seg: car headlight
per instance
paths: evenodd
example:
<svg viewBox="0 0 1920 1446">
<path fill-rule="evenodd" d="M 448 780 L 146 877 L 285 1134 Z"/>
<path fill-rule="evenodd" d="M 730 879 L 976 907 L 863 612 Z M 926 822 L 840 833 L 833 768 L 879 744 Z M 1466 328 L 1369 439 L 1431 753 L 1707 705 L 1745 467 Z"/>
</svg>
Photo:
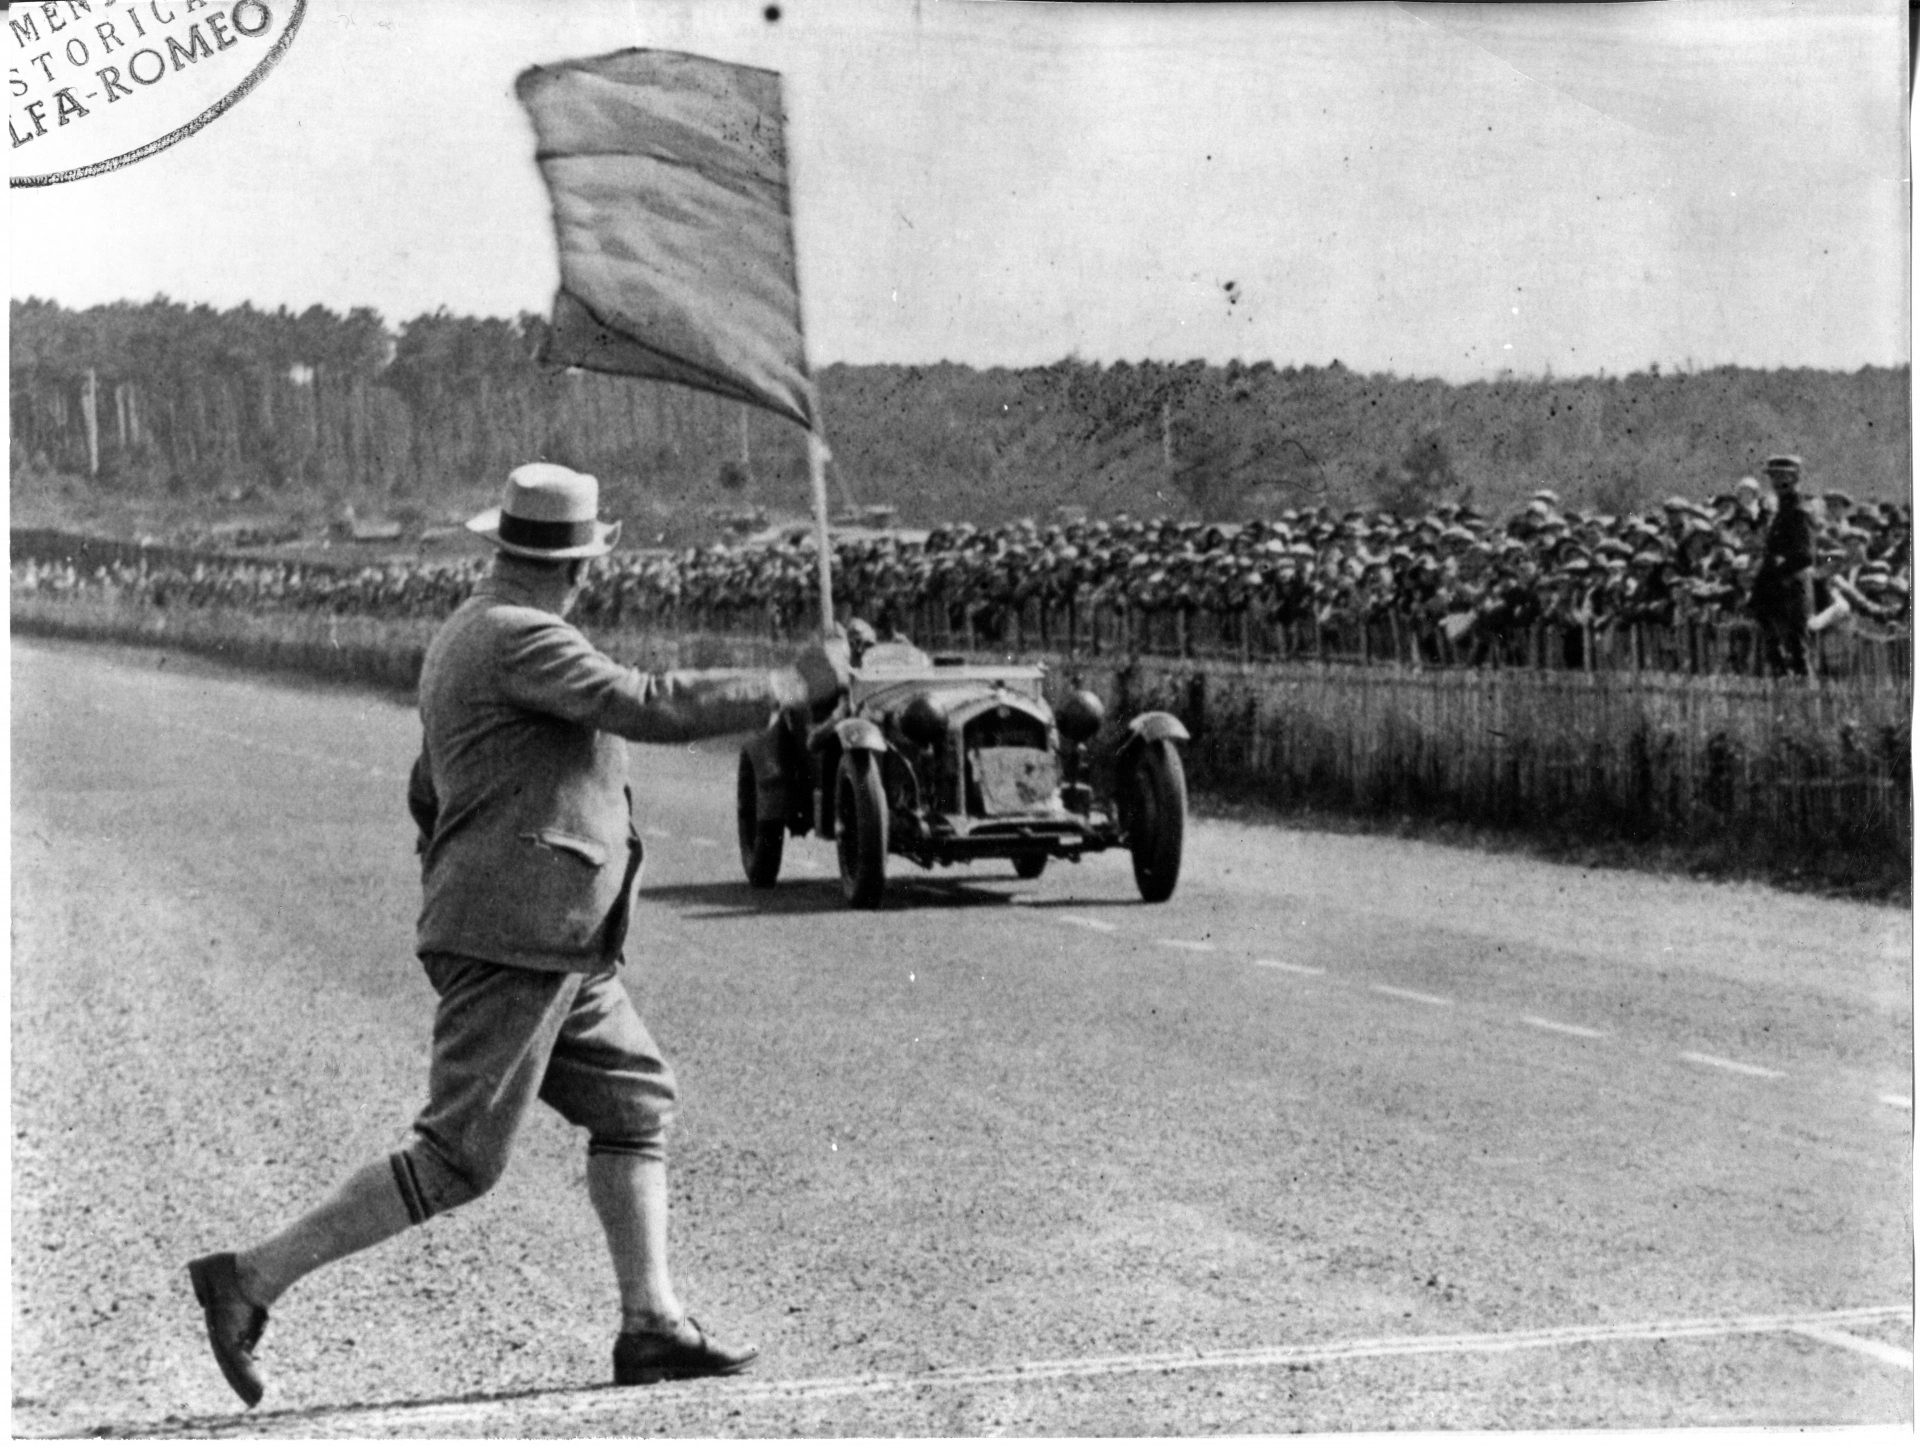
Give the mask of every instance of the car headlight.
<svg viewBox="0 0 1920 1446">
<path fill-rule="evenodd" d="M 1098 732 L 1105 720 L 1105 707 L 1098 695 L 1088 690 L 1078 690 L 1065 699 L 1056 712 L 1056 723 L 1062 735 L 1073 742 L 1085 742 Z"/>
</svg>

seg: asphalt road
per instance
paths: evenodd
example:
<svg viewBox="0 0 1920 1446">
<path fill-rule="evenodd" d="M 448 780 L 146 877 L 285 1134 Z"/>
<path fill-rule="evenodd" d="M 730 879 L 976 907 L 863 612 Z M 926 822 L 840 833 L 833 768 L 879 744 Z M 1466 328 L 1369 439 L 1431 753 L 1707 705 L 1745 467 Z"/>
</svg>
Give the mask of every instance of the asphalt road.
<svg viewBox="0 0 1920 1446">
<path fill-rule="evenodd" d="M 1172 902 L 1140 905 L 1124 857 L 1099 857 L 1023 885 L 1001 866 L 926 874 L 904 863 L 879 914 L 841 910 L 828 845 L 795 840 L 778 890 L 746 889 L 731 840 L 732 743 L 633 750 L 649 856 L 629 980 L 687 1095 L 673 1143 L 676 1276 L 696 1316 L 765 1353 L 738 1381 L 604 1390 L 617 1301 L 583 1188 L 583 1143 L 542 1116 L 492 1196 L 297 1286 L 266 1333 L 267 1403 L 243 1417 L 206 1352 L 183 1262 L 263 1233 L 403 1135 L 423 1088 L 431 996 L 410 953 L 417 880 L 402 792 L 418 726 L 403 700 L 235 674 L 176 656 L 15 640 L 12 655 L 14 1432 L 450 1436 L 1106 1434 L 1816 1424 L 1912 1421 L 1912 917 L 1905 911 L 1378 840 L 1199 822 Z"/>
</svg>

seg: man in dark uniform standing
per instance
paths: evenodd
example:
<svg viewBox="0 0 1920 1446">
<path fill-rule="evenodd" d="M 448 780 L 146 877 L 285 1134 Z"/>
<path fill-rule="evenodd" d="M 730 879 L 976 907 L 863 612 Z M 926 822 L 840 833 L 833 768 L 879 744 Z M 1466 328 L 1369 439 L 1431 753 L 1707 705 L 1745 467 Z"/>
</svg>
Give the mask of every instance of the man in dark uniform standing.
<svg viewBox="0 0 1920 1446">
<path fill-rule="evenodd" d="M 1807 675 L 1807 625 L 1812 612 L 1814 525 L 1801 500 L 1802 460 L 1796 455 L 1778 455 L 1769 458 L 1764 469 L 1777 497 L 1776 508 L 1766 530 L 1762 556 L 1753 587 L 1751 605 L 1761 633 L 1766 667 L 1770 674 Z"/>
<path fill-rule="evenodd" d="M 593 559 L 611 551 L 619 526 L 599 521 L 596 479 L 542 462 L 511 474 L 505 503 L 467 524 L 497 550 L 491 571 L 434 637 L 420 679 L 423 749 L 411 773 L 408 803 L 419 829 L 424 893 L 415 947 L 437 996 L 427 1102 L 405 1147 L 362 1168 L 312 1211 L 247 1249 L 199 1257 L 188 1268 L 215 1356 L 230 1385 L 252 1407 L 264 1393 L 253 1355 L 272 1304 L 302 1276 L 484 1194 L 503 1172 L 518 1126 L 539 1099 L 588 1133 L 587 1190 L 612 1254 L 623 1314 L 613 1354 L 616 1385 L 740 1371 L 756 1352 L 712 1339 L 683 1310 L 667 1270 L 665 1133 L 677 1096 L 673 1076 L 618 979 L 642 849 L 632 818 L 624 739 L 668 741 L 760 725 L 772 710 L 828 700 L 847 682 L 844 642 L 813 645 L 794 670 L 639 673 L 603 655 L 565 619 Z"/>
</svg>

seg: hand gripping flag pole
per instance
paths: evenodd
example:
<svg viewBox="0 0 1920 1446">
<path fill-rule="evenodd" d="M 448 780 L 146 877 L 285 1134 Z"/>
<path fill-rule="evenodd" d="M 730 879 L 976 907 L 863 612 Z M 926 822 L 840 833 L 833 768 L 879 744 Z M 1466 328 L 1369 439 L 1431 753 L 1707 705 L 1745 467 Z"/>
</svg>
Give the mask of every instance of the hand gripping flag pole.
<svg viewBox="0 0 1920 1446">
<path fill-rule="evenodd" d="M 773 411 L 806 428 L 818 545 L 822 630 L 834 629 L 825 470 L 829 454 L 821 432 L 818 397 L 806 363 L 784 141 L 784 116 L 779 73 L 675 52 L 633 49 L 527 69 L 515 89 L 536 130 L 536 158 L 552 199 L 561 277 L 543 358 L 547 363 L 687 385 Z"/>
</svg>

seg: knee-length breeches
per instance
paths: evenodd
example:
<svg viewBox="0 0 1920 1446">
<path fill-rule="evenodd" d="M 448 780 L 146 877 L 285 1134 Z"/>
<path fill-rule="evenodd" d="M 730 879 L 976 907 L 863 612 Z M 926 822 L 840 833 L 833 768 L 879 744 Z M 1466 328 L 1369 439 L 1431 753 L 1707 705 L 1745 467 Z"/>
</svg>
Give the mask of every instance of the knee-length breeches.
<svg viewBox="0 0 1920 1446">
<path fill-rule="evenodd" d="M 675 1079 L 613 970 L 591 975 L 518 969 L 454 955 L 422 955 L 422 963 L 439 998 L 434 1027 L 428 1103 L 414 1123 L 412 1141 L 391 1157 L 395 1178 L 415 1224 L 469 1201 L 491 1188 L 505 1168 L 518 1128 L 537 1098 L 589 1133 L 589 1151 L 664 1159 L 664 1136 L 677 1096 Z"/>
</svg>

